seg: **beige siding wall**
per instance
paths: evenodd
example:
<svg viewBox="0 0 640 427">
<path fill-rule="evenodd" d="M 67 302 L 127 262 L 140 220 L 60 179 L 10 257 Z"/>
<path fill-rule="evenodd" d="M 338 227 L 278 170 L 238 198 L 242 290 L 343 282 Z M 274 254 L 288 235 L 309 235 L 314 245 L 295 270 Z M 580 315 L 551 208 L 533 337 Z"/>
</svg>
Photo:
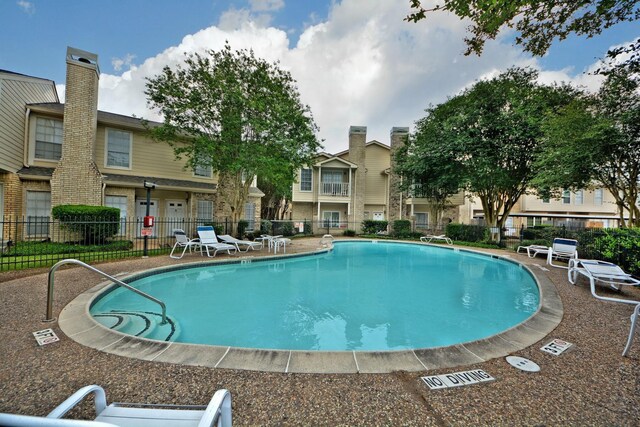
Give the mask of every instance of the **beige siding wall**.
<svg viewBox="0 0 640 427">
<path fill-rule="evenodd" d="M 390 167 L 390 150 L 377 145 L 370 145 L 366 147 L 366 183 L 365 204 L 379 204 L 386 205 L 388 199 L 387 188 L 387 182 L 388 178 L 384 171 Z"/>
<path fill-rule="evenodd" d="M 296 182 L 293 184 L 292 199 L 293 200 L 301 202 L 312 202 L 316 200 L 316 196 L 318 189 L 318 181 L 319 177 L 317 168 L 313 168 L 312 175 L 312 187 L 311 191 L 300 191 L 300 170 L 297 171 Z"/>
<path fill-rule="evenodd" d="M 195 177 L 191 169 L 184 170 L 185 160 L 176 160 L 171 146 L 163 142 L 155 142 L 141 131 L 132 130 L 131 169 L 115 168 L 106 166 L 106 134 L 108 128 L 122 130 L 126 129 L 99 124 L 96 137 L 96 157 L 95 161 L 102 173 L 107 175 L 111 173 L 122 175 L 149 176 L 164 178 L 217 183 L 216 178 L 205 178 Z"/>
<path fill-rule="evenodd" d="M 571 213 L 584 214 L 588 213 L 614 215 L 617 213 L 617 208 L 612 194 L 608 191 L 603 189 L 603 197 L 602 204 L 595 204 L 595 192 L 590 190 L 583 190 L 582 204 L 579 199 L 573 191 L 570 195 L 570 203 L 566 204 L 561 200 L 551 199 L 546 203 L 536 195 L 527 195 L 521 198 L 519 203 L 514 207 L 513 212 L 528 212 Z"/>
<path fill-rule="evenodd" d="M 25 119 L 26 109 L 24 104 L 43 102 L 57 102 L 57 95 L 52 82 L 20 76 L 14 76 L 0 73 L 0 169 L 16 173 L 23 165 L 23 155 Z"/>
</svg>

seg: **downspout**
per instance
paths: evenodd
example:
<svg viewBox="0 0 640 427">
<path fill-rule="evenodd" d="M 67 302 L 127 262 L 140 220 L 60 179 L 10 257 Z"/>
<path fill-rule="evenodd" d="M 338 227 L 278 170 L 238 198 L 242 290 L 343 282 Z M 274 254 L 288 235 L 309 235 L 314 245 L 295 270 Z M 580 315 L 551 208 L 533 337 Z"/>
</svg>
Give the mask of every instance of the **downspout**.
<svg viewBox="0 0 640 427">
<path fill-rule="evenodd" d="M 23 163 L 25 167 L 29 167 L 28 160 L 28 156 L 29 126 L 30 112 L 31 112 L 30 108 L 27 108 L 25 114 L 24 132 L 23 149 Z"/>
</svg>

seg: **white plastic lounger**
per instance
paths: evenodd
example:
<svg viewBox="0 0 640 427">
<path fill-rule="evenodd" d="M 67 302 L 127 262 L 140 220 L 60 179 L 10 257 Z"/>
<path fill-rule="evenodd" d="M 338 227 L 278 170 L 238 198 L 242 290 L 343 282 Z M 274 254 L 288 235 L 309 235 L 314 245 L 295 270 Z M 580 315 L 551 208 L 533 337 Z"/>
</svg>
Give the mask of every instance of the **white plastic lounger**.
<svg viewBox="0 0 640 427">
<path fill-rule="evenodd" d="M 519 253 L 523 250 L 526 251 L 529 258 L 533 258 L 539 254 L 543 254 L 547 255 L 549 250 L 549 247 L 541 245 L 530 245 L 528 246 L 519 246 L 517 249 L 517 253 Z"/>
<path fill-rule="evenodd" d="M 177 259 L 181 259 L 184 255 L 188 248 L 191 254 L 193 248 L 199 249 L 200 244 L 200 240 L 197 238 L 193 239 L 189 239 L 183 229 L 174 229 L 173 233 L 176 239 L 175 243 L 170 254 L 170 258 Z M 178 248 L 183 248 L 182 253 L 178 256 L 174 256 L 174 251 Z"/>
<path fill-rule="evenodd" d="M 206 252 L 208 257 L 215 257 L 218 251 L 225 251 L 229 254 L 237 252 L 236 246 L 230 244 L 218 242 L 214 228 L 210 226 L 198 226 L 197 231 L 199 236 L 201 255 L 204 249 Z M 213 255 L 211 255 L 210 249 L 213 250 Z"/>
<path fill-rule="evenodd" d="M 594 297 L 601 300 L 621 303 L 634 304 L 635 308 L 631 318 L 631 325 L 628 339 L 625 348 L 621 354 L 625 357 L 628 353 L 632 343 L 638 323 L 640 308 L 640 301 L 601 296 L 597 294 L 595 286 L 597 282 L 604 284 L 615 290 L 619 290 L 622 285 L 640 285 L 640 280 L 634 278 L 629 274 L 624 272 L 621 267 L 615 264 L 598 260 L 589 260 L 571 259 L 569 263 L 568 278 L 570 283 L 575 285 L 579 274 L 584 276 L 589 279 L 590 283 L 591 292 Z"/>
<path fill-rule="evenodd" d="M 631 323 L 629 335 L 627 343 L 623 351 L 622 356 L 627 356 L 631 346 L 636 330 L 640 317 L 640 303 L 635 308 L 633 313 L 631 316 Z"/>
<path fill-rule="evenodd" d="M 229 235 L 219 235 L 218 238 L 223 242 L 229 244 L 234 245 L 238 251 L 243 252 L 247 252 L 249 249 L 254 250 L 258 249 L 262 249 L 263 245 L 262 241 L 258 242 L 256 241 L 240 240 L 233 237 Z M 241 250 L 241 246 L 246 247 L 245 251 Z"/>
<path fill-rule="evenodd" d="M 443 241 L 448 244 L 451 245 L 453 244 L 452 240 L 445 235 L 428 235 L 420 237 L 420 241 L 424 243 L 430 243 L 434 240 L 439 241 Z"/>
<path fill-rule="evenodd" d="M 560 258 L 569 260 L 578 258 L 577 246 L 578 244 L 577 240 L 560 238 L 554 238 L 553 242 L 552 247 L 548 248 L 547 257 L 547 264 L 554 267 L 563 268 L 569 268 L 559 265 L 553 264 L 553 260 L 556 259 L 556 260 Z"/>
<path fill-rule="evenodd" d="M 0 425 L 5 426 L 18 427 L 27 426 L 31 427 L 62 426 L 92 426 L 96 427 L 139 426 L 149 427 L 162 426 L 232 427 L 231 398 L 229 391 L 222 389 L 216 392 L 207 406 L 185 405 L 166 405 L 115 403 L 107 405 L 105 392 L 103 388 L 97 385 L 90 385 L 82 388 L 65 400 L 45 417 L 41 417 L 0 413 Z M 95 396 L 95 406 L 96 416 L 94 420 L 88 421 L 64 419 L 61 418 L 92 392 Z"/>
</svg>

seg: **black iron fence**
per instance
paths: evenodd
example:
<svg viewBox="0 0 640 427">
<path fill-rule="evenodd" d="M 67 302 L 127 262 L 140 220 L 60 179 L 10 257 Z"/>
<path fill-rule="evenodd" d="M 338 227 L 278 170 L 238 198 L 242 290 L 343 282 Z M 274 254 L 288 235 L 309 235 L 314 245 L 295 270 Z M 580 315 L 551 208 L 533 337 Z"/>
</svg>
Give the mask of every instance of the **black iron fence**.
<svg viewBox="0 0 640 427">
<path fill-rule="evenodd" d="M 38 267 L 48 267 L 65 258 L 75 258 L 87 262 L 95 262 L 123 258 L 167 254 L 175 243 L 173 230 L 182 229 L 189 237 L 197 237 L 197 225 L 213 225 L 218 234 L 227 234 L 251 240 L 262 234 L 290 236 L 331 234 L 335 236 L 354 236 L 359 235 L 418 240 L 420 236 L 428 234 L 439 235 L 445 234 L 456 242 L 473 246 L 490 245 L 491 228 L 481 225 L 449 224 L 445 226 L 433 227 L 405 220 L 402 224 L 371 221 L 359 223 L 330 220 L 291 220 L 275 221 L 263 220 L 259 223 L 240 222 L 234 223 L 227 218 L 219 221 L 163 218 L 157 218 L 153 227 L 144 227 L 143 218 L 123 218 L 115 223 L 103 221 L 63 222 L 46 217 L 30 217 L 0 221 L 0 271 Z M 594 229 L 575 227 L 523 226 L 519 228 L 507 228 L 500 230 L 502 247 L 513 250 L 520 246 L 535 244 L 551 246 L 554 237 L 578 239 L 578 250 L 581 258 L 603 259 L 620 265 L 634 274 L 640 274 L 640 230 L 618 229 Z"/>
</svg>

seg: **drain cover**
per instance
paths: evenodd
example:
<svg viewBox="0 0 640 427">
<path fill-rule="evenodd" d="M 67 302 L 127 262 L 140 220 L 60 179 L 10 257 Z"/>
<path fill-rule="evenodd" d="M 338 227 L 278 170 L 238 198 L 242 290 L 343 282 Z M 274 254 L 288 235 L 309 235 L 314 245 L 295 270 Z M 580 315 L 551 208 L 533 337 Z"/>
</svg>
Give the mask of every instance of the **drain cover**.
<svg viewBox="0 0 640 427">
<path fill-rule="evenodd" d="M 521 370 L 528 372 L 540 372 L 540 367 L 536 363 L 530 360 L 517 356 L 509 356 L 505 358 L 509 364 Z"/>
</svg>

